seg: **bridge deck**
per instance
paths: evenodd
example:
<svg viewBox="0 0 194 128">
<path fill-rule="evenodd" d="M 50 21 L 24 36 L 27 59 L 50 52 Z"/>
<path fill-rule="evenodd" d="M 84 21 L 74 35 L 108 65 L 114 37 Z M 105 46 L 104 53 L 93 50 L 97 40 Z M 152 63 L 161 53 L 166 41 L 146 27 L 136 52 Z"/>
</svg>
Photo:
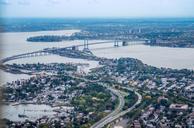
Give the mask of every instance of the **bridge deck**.
<svg viewBox="0 0 194 128">
<path fill-rule="evenodd" d="M 27 53 L 16 55 L 2 59 L 1 58 L 0 63 L 4 63 L 12 60 L 24 58 L 33 57 L 42 55 L 42 56 L 50 54 L 52 54 L 52 51 L 57 50 L 68 48 L 66 49 L 72 49 L 74 47 L 84 47 L 85 44 L 81 44 L 79 45 L 75 45 L 62 48 L 48 48 L 46 49 L 33 52 Z M 110 41 L 95 42 L 87 44 L 88 45 L 95 45 L 99 44 L 114 43 L 115 41 L 116 40 L 108 40 Z M 126 41 L 124 42 L 128 42 L 127 44 L 129 45 L 144 44 L 143 42 L 130 43 L 130 42 L 139 41 L 148 41 L 146 40 L 132 40 L 130 41 Z M 117 40 L 117 42 L 122 42 L 124 41 L 119 40 Z"/>
</svg>

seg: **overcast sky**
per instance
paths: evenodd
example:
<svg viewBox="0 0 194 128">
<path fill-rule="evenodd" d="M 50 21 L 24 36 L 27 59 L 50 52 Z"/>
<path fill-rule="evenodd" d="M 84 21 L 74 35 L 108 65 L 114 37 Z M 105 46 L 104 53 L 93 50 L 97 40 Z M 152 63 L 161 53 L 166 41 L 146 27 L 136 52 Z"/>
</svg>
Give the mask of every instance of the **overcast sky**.
<svg viewBox="0 0 194 128">
<path fill-rule="evenodd" d="M 124 17 L 128 18 L 133 17 L 190 17 L 194 17 L 194 0 L 0 0 L 0 6 L 3 17 Z"/>
</svg>

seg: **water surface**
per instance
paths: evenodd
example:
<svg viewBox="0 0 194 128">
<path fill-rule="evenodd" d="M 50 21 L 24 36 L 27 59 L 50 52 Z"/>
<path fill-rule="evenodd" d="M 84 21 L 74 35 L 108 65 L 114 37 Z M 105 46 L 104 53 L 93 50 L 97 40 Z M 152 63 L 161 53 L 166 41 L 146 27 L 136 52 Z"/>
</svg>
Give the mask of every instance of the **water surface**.
<svg viewBox="0 0 194 128">
<path fill-rule="evenodd" d="M 6 118 L 13 121 L 25 121 L 27 119 L 32 121 L 36 121 L 35 120 L 44 116 L 54 117 L 54 114 L 57 114 L 52 110 L 55 109 L 47 105 L 37 105 L 33 104 L 23 105 L 15 105 L 15 106 L 11 104 L 9 105 L 2 105 L 3 112 L 2 113 L 2 117 L 5 118 Z M 18 117 L 19 113 L 21 115 L 25 115 L 29 117 L 27 118 L 20 118 Z"/>
</svg>

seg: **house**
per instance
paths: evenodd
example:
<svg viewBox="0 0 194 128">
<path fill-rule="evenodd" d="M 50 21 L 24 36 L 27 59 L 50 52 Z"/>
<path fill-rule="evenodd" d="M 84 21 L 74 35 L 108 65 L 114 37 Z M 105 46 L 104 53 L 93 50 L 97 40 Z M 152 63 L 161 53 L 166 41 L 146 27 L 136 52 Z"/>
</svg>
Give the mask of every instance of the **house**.
<svg viewBox="0 0 194 128">
<path fill-rule="evenodd" d="M 188 105 L 184 104 L 171 104 L 169 108 L 171 109 L 169 110 L 181 112 L 189 110 L 188 109 Z"/>
<path fill-rule="evenodd" d="M 189 86 L 187 86 L 184 90 L 184 94 L 187 98 L 192 99 L 194 99 L 194 84 L 193 84 Z"/>
<path fill-rule="evenodd" d="M 187 124 L 188 128 L 194 128 L 194 112 L 192 112 L 189 116 L 188 121 L 187 119 Z"/>
<path fill-rule="evenodd" d="M 134 120 L 131 126 L 131 128 L 141 128 L 141 124 L 140 123 L 138 120 Z"/>
</svg>

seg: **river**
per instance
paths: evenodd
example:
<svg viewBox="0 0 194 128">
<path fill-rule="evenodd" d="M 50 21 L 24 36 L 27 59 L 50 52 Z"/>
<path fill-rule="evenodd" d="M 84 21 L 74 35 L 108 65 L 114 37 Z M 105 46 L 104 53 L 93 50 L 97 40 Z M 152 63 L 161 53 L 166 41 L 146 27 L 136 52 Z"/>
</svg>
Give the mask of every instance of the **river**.
<svg viewBox="0 0 194 128">
<path fill-rule="evenodd" d="M 116 58 L 127 57 L 136 58 L 142 61 L 143 63 L 157 67 L 163 67 L 177 69 L 190 69 L 194 70 L 194 49 L 192 48 L 174 48 L 162 47 L 143 45 L 132 45 L 116 48 L 113 47 L 108 44 L 107 45 L 107 49 L 102 48 L 101 49 L 99 45 L 98 48 L 93 48 L 92 51 L 95 55 L 102 57 L 111 58 Z"/>
<path fill-rule="evenodd" d="M 11 104 L 9 105 L 2 105 L 3 112 L 2 113 L 2 117 L 5 118 L 9 119 L 13 121 L 25 121 L 27 119 L 32 121 L 36 121 L 35 120 L 44 116 L 46 116 L 53 117 L 56 112 L 52 111 L 55 109 L 47 105 L 37 105 L 33 104 L 23 105 L 15 105 Z M 25 115 L 28 117 L 24 118 L 20 118 L 18 117 L 19 113 L 21 115 Z"/>
<path fill-rule="evenodd" d="M 94 45 L 89 47 L 94 54 L 98 56 L 110 58 L 129 57 L 136 58 L 143 61 L 146 64 L 158 67 L 164 67 L 178 69 L 184 69 L 182 68 L 190 69 L 194 69 L 194 49 L 192 48 L 175 48 L 161 47 L 142 45 L 131 45 L 124 47 L 113 48 L 113 43 L 111 44 L 106 44 Z M 0 49 L 2 52 L 2 58 L 18 54 L 35 51 L 40 50 L 46 48 L 72 46 L 72 45 L 83 44 L 83 41 L 77 40 L 73 41 L 53 42 L 48 42 L 50 43 L 44 42 L 27 42 L 26 39 L 31 36 L 44 35 L 55 34 L 55 35 L 59 34 L 70 35 L 74 33 L 74 32 L 78 32 L 80 30 L 65 30 L 63 31 L 49 31 L 37 32 L 5 33 L 0 33 L 0 37 L 2 37 L 2 41 L 0 43 L 1 47 Z M 49 63 L 51 59 L 52 60 L 61 62 L 61 58 L 54 56 L 56 57 L 51 57 L 50 60 L 48 58 L 43 60 L 47 60 Z M 29 58 L 31 59 L 26 59 L 29 63 L 31 62 L 35 62 L 39 59 L 35 58 Z M 95 40 L 91 40 L 93 41 L 89 41 L 89 43 L 96 42 Z M 20 60 L 21 63 L 25 60 Z M 81 60 L 77 60 L 78 62 Z"/>
</svg>

